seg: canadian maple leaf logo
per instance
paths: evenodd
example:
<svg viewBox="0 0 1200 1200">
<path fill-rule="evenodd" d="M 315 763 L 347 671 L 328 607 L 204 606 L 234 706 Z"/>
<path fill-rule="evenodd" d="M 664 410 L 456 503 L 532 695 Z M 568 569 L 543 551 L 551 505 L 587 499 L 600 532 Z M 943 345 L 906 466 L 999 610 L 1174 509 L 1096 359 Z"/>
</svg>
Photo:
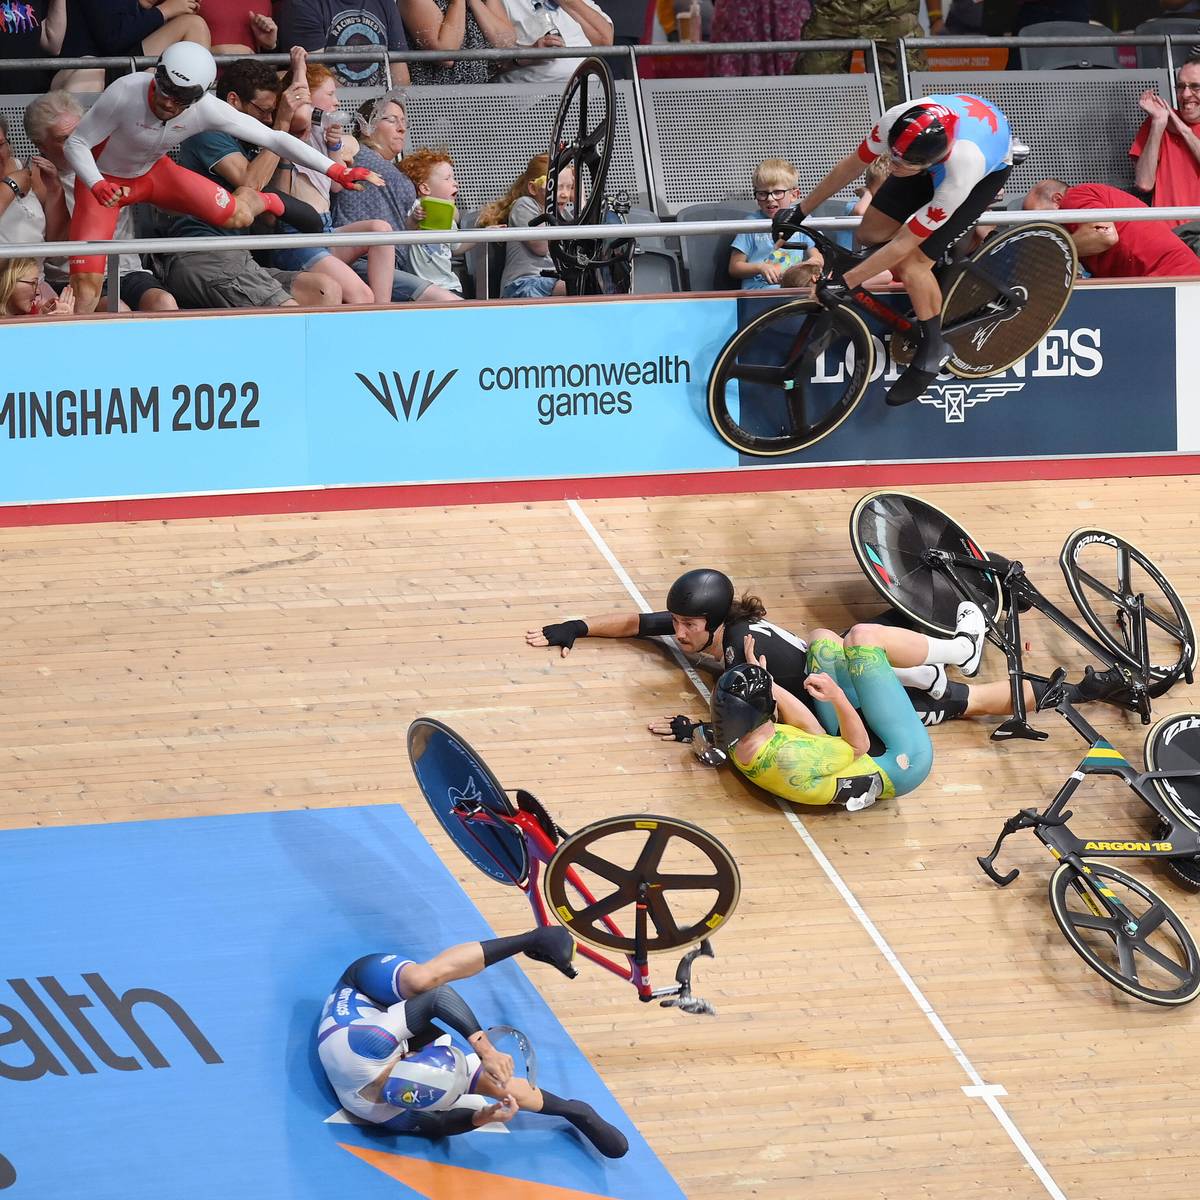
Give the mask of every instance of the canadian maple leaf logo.
<svg viewBox="0 0 1200 1200">
<path fill-rule="evenodd" d="M 964 102 L 968 116 L 985 122 L 993 133 L 998 131 L 998 123 L 995 111 L 988 105 L 978 98 L 961 94 L 958 98 Z"/>
<path fill-rule="evenodd" d="M 927 208 L 927 217 L 932 222 L 940 222 L 945 220 L 947 215 L 944 209 L 931 206 Z"/>
</svg>

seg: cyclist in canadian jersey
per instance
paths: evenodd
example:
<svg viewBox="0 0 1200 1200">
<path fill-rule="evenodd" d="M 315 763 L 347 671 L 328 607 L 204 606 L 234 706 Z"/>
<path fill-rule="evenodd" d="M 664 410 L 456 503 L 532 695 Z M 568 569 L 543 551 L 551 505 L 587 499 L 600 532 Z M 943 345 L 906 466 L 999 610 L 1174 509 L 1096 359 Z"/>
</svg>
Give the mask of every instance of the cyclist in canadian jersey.
<svg viewBox="0 0 1200 1200">
<path fill-rule="evenodd" d="M 145 201 L 170 211 L 193 216 L 215 226 L 234 229 L 246 228 L 261 212 L 287 217 L 292 224 L 315 233 L 321 230 L 319 218 L 305 219 L 304 206 L 278 194 L 239 187 L 232 196 L 215 182 L 174 163 L 166 153 L 197 132 L 219 130 L 329 176 L 336 184 L 357 190 L 366 182 L 382 186 L 382 179 L 370 171 L 336 163 L 292 135 L 271 129 L 208 92 L 216 77 L 216 66 L 209 50 L 195 43 L 181 42 L 166 48 L 153 72 L 139 72 L 119 78 L 103 92 L 65 143 L 64 155 L 76 174 L 70 236 L 75 241 L 111 240 L 120 207 Z M 71 279 L 80 312 L 93 312 L 99 299 L 105 262 L 103 255 L 85 255 L 71 258 Z"/>
<path fill-rule="evenodd" d="M 892 405 L 907 404 L 922 394 L 953 353 L 941 334 L 942 293 L 932 267 L 975 223 L 999 192 L 1012 168 L 1013 138 L 1005 115 L 989 102 L 973 95 L 934 95 L 890 107 L 855 151 L 844 157 L 796 207 L 777 214 L 772 224 L 775 235 L 785 241 L 818 206 L 857 179 L 870 164 L 886 154 L 890 159 L 892 172 L 875 194 L 856 233 L 860 245 L 879 247 L 838 281 L 820 281 L 817 294 L 827 305 L 847 302 L 849 292 L 882 271 L 889 270 L 904 283 L 921 328 L 921 340 L 911 363 L 888 392 L 887 402 Z"/>
</svg>

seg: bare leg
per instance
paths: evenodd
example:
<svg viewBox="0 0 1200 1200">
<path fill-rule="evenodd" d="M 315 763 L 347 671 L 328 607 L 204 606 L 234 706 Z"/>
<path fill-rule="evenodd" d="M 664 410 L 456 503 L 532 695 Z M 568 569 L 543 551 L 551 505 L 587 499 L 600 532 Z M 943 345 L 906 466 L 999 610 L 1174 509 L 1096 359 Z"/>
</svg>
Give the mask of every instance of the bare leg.
<svg viewBox="0 0 1200 1200">
<path fill-rule="evenodd" d="M 343 297 L 341 285 L 335 278 L 312 271 L 305 271 L 298 275 L 292 283 L 291 292 L 294 303 L 306 307 L 334 307 L 341 304 Z"/>
<path fill-rule="evenodd" d="M 853 626 L 844 639 L 845 645 L 873 645 L 883 648 L 892 667 L 912 667 L 922 665 L 926 662 L 929 648 L 929 639 L 926 635 L 902 628 L 872 624 L 862 624 Z"/>
<path fill-rule="evenodd" d="M 915 315 L 920 321 L 928 320 L 940 316 L 942 305 L 942 296 L 939 284 L 933 273 L 934 263 L 918 250 L 912 253 L 893 269 L 893 273 L 901 280 L 912 302 Z"/>
<path fill-rule="evenodd" d="M 365 254 L 367 258 L 367 277 L 374 302 L 378 304 L 387 304 L 391 302 L 393 275 L 395 267 L 395 250 L 390 244 L 370 247 L 343 247 L 331 248 L 331 253 L 345 263 L 349 265 Z M 392 227 L 384 220 L 364 220 L 337 227 L 336 232 L 390 232 Z"/>
<path fill-rule="evenodd" d="M 96 311 L 103 285 L 104 277 L 102 273 L 80 273 L 71 275 L 70 280 L 76 299 L 76 314 L 92 313 Z"/>
<path fill-rule="evenodd" d="M 374 296 L 370 287 L 336 254 L 332 253 L 309 266 L 307 271 L 331 278 L 340 285 L 342 293 L 342 303 L 349 305 L 370 304 L 374 302 Z M 385 247 L 390 251 L 392 247 Z"/>
<path fill-rule="evenodd" d="M 1010 684 L 1006 681 L 997 681 L 992 683 L 970 686 L 967 707 L 963 715 L 967 717 L 986 716 L 1009 716 L 1012 712 Z M 1028 682 L 1023 682 L 1022 686 L 1024 699 L 1028 710 L 1032 711 L 1036 703 L 1033 688 Z"/>
<path fill-rule="evenodd" d="M 485 965 L 482 944 L 477 941 L 455 945 L 443 951 L 424 963 L 409 963 L 401 970 L 399 979 L 403 993 L 411 996 L 430 990 L 441 985 L 473 976 L 482 971 Z"/>
<path fill-rule="evenodd" d="M 147 56 L 158 56 L 167 46 L 183 41 L 191 41 L 206 47 L 211 46 L 211 35 L 207 24 L 203 18 L 197 15 L 190 14 L 177 16 L 169 20 L 142 41 L 142 53 Z"/>
</svg>

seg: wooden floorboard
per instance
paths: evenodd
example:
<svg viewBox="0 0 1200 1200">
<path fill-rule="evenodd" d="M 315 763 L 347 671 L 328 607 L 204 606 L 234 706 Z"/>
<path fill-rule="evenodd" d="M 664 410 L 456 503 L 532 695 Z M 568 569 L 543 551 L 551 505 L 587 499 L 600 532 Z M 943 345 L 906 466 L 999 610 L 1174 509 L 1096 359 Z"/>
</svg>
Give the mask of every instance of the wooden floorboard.
<svg viewBox="0 0 1200 1200">
<path fill-rule="evenodd" d="M 697 971 L 698 990 L 718 1005 L 715 1021 L 637 1004 L 631 991 L 600 972 L 534 981 L 691 1198 L 772 1197 L 820 1200 L 1030 1198 L 1048 1194 L 988 1105 L 962 1091 L 971 1080 L 782 812 L 739 779 L 699 767 L 686 748 L 648 737 L 647 720 L 703 708 L 680 669 L 651 646 L 586 639 L 568 657 L 524 646 L 523 631 L 552 620 L 632 610 L 632 599 L 566 503 L 543 503 L 13 529 L 4 533 L 0 728 L 0 829 L 374 803 L 401 803 L 501 934 L 529 923 L 521 897 L 487 882 L 459 859 L 416 792 L 403 745 L 407 723 L 420 713 L 442 718 L 470 738 L 505 784 L 534 790 L 567 829 L 615 812 L 656 811 L 697 821 L 727 843 L 743 873 L 742 907 Z M 1066 1196 L 1120 1200 L 1139 1187 L 1164 1200 L 1193 1196 L 1199 1107 L 1191 1081 L 1200 1005 L 1165 1011 L 1122 997 L 1089 972 L 1056 931 L 1045 896 L 1053 862 L 1029 834 L 1009 841 L 1003 862 L 1023 875 L 1001 892 L 974 865 L 1015 810 L 1044 801 L 1079 760 L 1083 744 L 1052 714 L 1047 743 L 992 744 L 982 721 L 936 729 L 934 774 L 918 792 L 861 814 L 804 811 L 800 818 L 983 1081 L 1006 1089 L 999 1102 Z M 816 492 L 582 501 L 580 508 L 654 608 L 684 568 L 717 565 L 765 600 L 770 618 L 796 631 L 868 618 L 880 603 L 850 556 L 846 522 L 859 492 Z M 1056 558 L 1067 533 L 1092 523 L 1122 534 L 1156 559 L 1200 615 L 1200 554 L 1193 478 L 922 487 L 991 549 L 1021 559 L 1052 600 L 1068 605 Z M 1077 831 L 1146 833 L 1147 819 L 1118 784 L 1098 783 L 1076 802 Z M 1039 618 L 1026 627 L 1030 666 L 1083 666 L 1084 656 Z M 1144 731 L 1134 717 L 1098 709 L 1093 720 L 1124 753 L 1139 760 Z M 1185 915 L 1198 904 L 1165 878 L 1137 866 Z M 1159 714 L 1200 705 L 1196 689 L 1180 686 L 1156 705 Z M 980 678 L 1000 678 L 1003 665 L 990 650 Z"/>
</svg>

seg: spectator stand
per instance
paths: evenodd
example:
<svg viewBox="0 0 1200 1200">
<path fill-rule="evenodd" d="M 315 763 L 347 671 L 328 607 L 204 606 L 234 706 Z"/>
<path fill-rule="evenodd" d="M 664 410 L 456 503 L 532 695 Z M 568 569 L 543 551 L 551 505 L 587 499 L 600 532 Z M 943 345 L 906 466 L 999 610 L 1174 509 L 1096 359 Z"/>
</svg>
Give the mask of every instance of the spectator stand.
<svg viewBox="0 0 1200 1200">
<path fill-rule="evenodd" d="M 1127 151 L 1144 117 L 1137 100 L 1146 88 L 1154 89 L 1171 104 L 1174 96 L 1172 73 L 1165 69 L 1133 70 L 1058 69 L 1054 70 L 963 73 L 917 72 L 906 74 L 906 94 L 913 97 L 931 93 L 970 92 L 996 103 L 1008 116 L 1016 138 L 1030 147 L 1030 155 L 1013 172 L 1006 191 L 1023 195 L 1038 180 L 1052 176 L 1069 181 L 1093 180 L 1128 189 L 1132 185 L 1134 165 Z M 1092 45 L 1112 46 L 1138 40 L 1134 35 L 1110 36 L 1090 39 L 1068 39 L 1085 50 Z M 1024 42 L 1062 42 L 1062 38 L 996 39 L 1019 49 Z M 935 44 L 969 44 L 970 38 L 928 39 Z M 1146 43 L 1162 43 L 1162 38 L 1141 38 Z"/>
<path fill-rule="evenodd" d="M 1149 44 L 1139 43 L 1136 48 L 1138 68 L 1164 67 L 1169 63 L 1178 64 L 1185 60 L 1190 54 L 1200 52 L 1200 19 L 1193 17 L 1159 17 L 1147 20 L 1136 26 L 1134 32 L 1139 35 L 1153 35 L 1166 40 Z"/>
</svg>

